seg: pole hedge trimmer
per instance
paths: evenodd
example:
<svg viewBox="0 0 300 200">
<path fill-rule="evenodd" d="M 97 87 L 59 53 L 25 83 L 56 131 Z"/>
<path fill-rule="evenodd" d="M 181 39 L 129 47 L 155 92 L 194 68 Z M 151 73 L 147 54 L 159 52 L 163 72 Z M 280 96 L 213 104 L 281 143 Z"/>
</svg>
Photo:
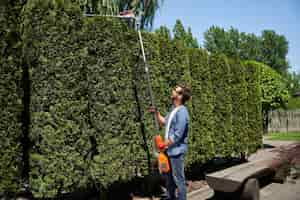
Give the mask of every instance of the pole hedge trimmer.
<svg viewBox="0 0 300 200">
<path fill-rule="evenodd" d="M 147 63 L 144 47 L 140 26 L 141 16 L 137 20 L 135 17 L 132 11 L 126 11 L 122 13 L 121 12 L 121 16 L 133 17 L 135 19 L 137 31 L 138 31 L 139 40 L 142 54 L 144 63 L 146 78 L 148 91 L 150 96 L 151 106 L 155 108 L 156 109 L 154 97 L 152 89 L 148 62 Z M 158 166 L 160 173 L 168 173 L 170 170 L 170 166 L 168 158 L 166 154 L 165 153 L 165 148 L 163 140 L 161 136 L 157 134 L 154 138 L 154 155 L 157 157 L 158 161 Z M 153 113 L 154 121 L 157 133 L 161 130 L 160 129 L 158 118 L 155 112 Z"/>
</svg>

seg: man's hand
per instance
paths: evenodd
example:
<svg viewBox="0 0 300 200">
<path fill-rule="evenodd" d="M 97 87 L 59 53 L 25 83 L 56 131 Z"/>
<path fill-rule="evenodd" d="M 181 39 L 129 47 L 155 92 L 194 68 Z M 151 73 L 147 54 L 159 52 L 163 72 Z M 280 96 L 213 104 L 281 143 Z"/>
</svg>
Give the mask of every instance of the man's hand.
<svg viewBox="0 0 300 200">
<path fill-rule="evenodd" d="M 168 139 L 164 141 L 164 145 L 166 149 L 167 148 L 173 144 L 173 141 L 169 139 Z"/>
<path fill-rule="evenodd" d="M 157 108 L 153 106 L 152 106 L 147 110 L 151 113 L 153 113 L 157 114 L 158 112 Z"/>
<path fill-rule="evenodd" d="M 168 139 L 166 140 L 162 143 L 158 144 L 158 147 L 160 151 L 165 151 L 169 146 L 173 144 L 172 140 Z"/>
<path fill-rule="evenodd" d="M 156 107 L 152 106 L 147 110 L 150 112 L 155 114 L 158 120 L 161 127 L 164 125 L 165 125 L 165 119 L 160 113 L 157 109 Z"/>
<path fill-rule="evenodd" d="M 162 152 L 165 151 L 166 147 L 165 142 L 163 139 L 160 135 L 156 135 L 154 138 L 156 147 L 158 151 Z"/>
</svg>

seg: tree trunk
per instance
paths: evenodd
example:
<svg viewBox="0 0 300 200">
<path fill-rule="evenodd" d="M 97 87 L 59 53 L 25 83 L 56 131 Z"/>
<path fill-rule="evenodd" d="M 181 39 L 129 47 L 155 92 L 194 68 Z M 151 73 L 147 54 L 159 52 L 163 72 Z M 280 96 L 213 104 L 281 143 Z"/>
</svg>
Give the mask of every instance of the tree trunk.
<svg viewBox="0 0 300 200">
<path fill-rule="evenodd" d="M 264 110 L 263 113 L 263 133 L 266 134 L 268 133 L 269 117 L 269 114 L 268 116 L 269 111 L 268 110 Z"/>
</svg>

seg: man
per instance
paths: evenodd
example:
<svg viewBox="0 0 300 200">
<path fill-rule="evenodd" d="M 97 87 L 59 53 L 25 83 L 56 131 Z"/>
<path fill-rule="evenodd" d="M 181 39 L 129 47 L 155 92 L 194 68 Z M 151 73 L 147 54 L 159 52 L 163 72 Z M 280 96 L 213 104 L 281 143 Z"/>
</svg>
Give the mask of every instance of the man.
<svg viewBox="0 0 300 200">
<path fill-rule="evenodd" d="M 191 92 L 189 88 L 183 85 L 177 85 L 172 91 L 171 97 L 173 105 L 172 110 L 165 118 L 160 113 L 160 112 L 155 109 L 150 109 L 151 112 L 155 113 L 159 122 L 161 126 L 166 126 L 166 131 L 164 143 L 165 148 L 170 161 L 171 167 L 171 173 L 166 174 L 166 184 L 168 196 L 168 200 L 176 200 L 176 187 L 178 192 L 177 191 L 178 200 L 186 200 L 186 185 L 184 171 L 184 157 L 187 151 L 188 145 L 188 136 L 189 116 L 187 108 L 186 109 L 185 104 L 191 97 Z"/>
</svg>

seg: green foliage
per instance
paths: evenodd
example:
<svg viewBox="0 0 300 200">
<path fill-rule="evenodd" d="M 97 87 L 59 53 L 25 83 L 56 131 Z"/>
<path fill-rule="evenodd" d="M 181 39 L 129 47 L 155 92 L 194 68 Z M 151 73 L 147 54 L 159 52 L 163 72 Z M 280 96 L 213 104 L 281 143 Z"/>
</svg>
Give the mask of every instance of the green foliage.
<svg viewBox="0 0 300 200">
<path fill-rule="evenodd" d="M 159 28 L 155 30 L 155 33 L 161 37 L 166 38 L 166 39 L 171 40 L 171 34 L 169 29 L 165 26 L 160 26 Z"/>
<path fill-rule="evenodd" d="M 147 174 L 147 158 L 136 117 L 136 108 L 132 84 L 132 65 L 136 60 L 132 55 L 137 52 L 136 48 L 130 49 L 127 45 L 137 45 L 137 35 L 132 33 L 125 25 L 117 21 L 100 18 L 82 19 L 78 8 L 67 10 L 72 4 L 67 7 L 56 7 L 54 1 L 48 1 L 43 10 L 37 2 L 30 3 L 25 12 L 24 29 L 23 38 L 28 42 L 24 46 L 31 64 L 32 96 L 31 106 L 32 118 L 30 136 L 34 144 L 30 157 L 31 165 L 30 184 L 35 196 L 46 197 L 52 197 L 63 192 L 70 192 L 77 188 L 86 188 L 95 183 L 103 188 L 116 181 L 128 180 L 139 175 Z M 39 38 L 32 45 L 31 41 L 35 38 Z M 38 55 L 38 59 L 34 59 L 34 55 Z"/>
<path fill-rule="evenodd" d="M 92 131 L 90 136 L 94 137 L 97 144 L 97 153 L 91 161 L 91 167 L 90 172 L 94 181 L 106 186 L 116 181 L 124 181 L 129 180 L 134 177 L 144 175 L 148 173 L 147 156 L 143 142 L 137 117 L 137 111 L 133 87 L 133 67 L 137 59 L 133 55 L 137 53 L 136 45 L 138 45 L 137 34 L 130 31 L 125 25 L 113 20 L 107 20 L 104 18 L 92 18 L 85 21 L 84 28 L 85 42 L 87 46 L 89 54 L 87 58 L 84 62 L 87 69 L 87 75 L 89 107 L 89 114 Z"/>
<path fill-rule="evenodd" d="M 182 23 L 179 19 L 177 19 L 173 29 L 174 39 L 174 41 L 182 43 L 185 47 L 192 48 L 198 48 L 199 46 L 196 38 L 194 38 L 192 34 L 191 29 L 192 28 L 188 27 L 188 31 L 186 31 Z"/>
<path fill-rule="evenodd" d="M 298 141 L 299 143 L 300 139 L 300 132 L 288 132 L 282 133 L 283 132 L 279 133 L 272 133 L 268 134 L 268 140 L 272 140 L 289 141 Z"/>
<path fill-rule="evenodd" d="M 264 30 L 262 33 L 261 40 L 262 50 L 262 62 L 268 65 L 278 72 L 282 74 L 287 71 L 289 65 L 286 57 L 288 52 L 288 42 L 285 37 L 284 35 L 280 35 L 276 34 L 276 32 L 272 30 Z"/>
<path fill-rule="evenodd" d="M 287 105 L 287 109 L 293 110 L 294 109 L 300 109 L 300 97 L 291 97 L 293 98 L 289 98 L 288 101 Z"/>
<path fill-rule="evenodd" d="M 141 0 L 140 1 L 134 0 L 108 0 L 110 1 L 104 0 L 72 0 L 75 1 L 80 6 L 83 12 L 88 14 L 111 15 L 119 15 L 119 13 L 126 10 L 126 11 L 131 10 L 137 16 L 141 14 L 141 22 L 140 26 L 143 30 L 143 28 L 151 29 L 152 27 L 156 12 L 159 9 L 163 2 L 163 0 L 147 0 L 149 1 Z"/>
<path fill-rule="evenodd" d="M 297 74 L 296 72 L 287 73 L 284 77 L 287 84 L 288 89 L 290 94 L 293 95 L 298 92 L 300 92 L 300 70 Z"/>
<path fill-rule="evenodd" d="M 188 67 L 188 59 L 185 53 L 185 49 L 168 39 L 151 33 L 143 34 L 145 49 L 147 49 L 146 54 L 149 64 L 151 83 L 153 89 L 153 93 L 155 97 L 156 105 L 164 116 L 170 111 L 171 105 L 170 95 L 173 88 L 179 83 L 185 82 L 183 83 L 190 84 L 190 77 Z M 147 111 L 150 105 L 150 101 L 145 74 L 144 65 L 141 59 L 139 63 L 136 67 L 136 72 L 135 81 L 139 99 L 143 113 L 142 114 L 142 118 L 145 123 L 148 144 L 151 148 L 151 154 L 153 151 L 153 136 L 158 134 L 153 122 L 153 116 Z M 164 130 L 160 130 L 160 134 L 164 135 Z"/>
<path fill-rule="evenodd" d="M 143 61 L 138 48 L 134 55 L 136 64 L 133 65 L 133 88 L 136 93 L 136 99 L 137 105 L 140 110 L 139 116 L 140 122 L 141 132 L 143 129 L 145 135 L 144 148 L 147 144 L 149 154 L 151 155 L 147 158 L 153 161 L 155 159 L 154 154 L 154 148 L 153 137 L 158 134 L 153 121 L 153 115 L 146 111 L 150 108 L 150 96 L 149 91 L 147 85 L 147 78 L 145 74 L 145 65 Z M 158 76 L 159 79 L 157 80 L 157 75 L 160 72 L 158 66 L 156 68 L 156 63 L 160 61 L 159 38 L 155 34 L 149 33 L 142 33 L 143 40 L 145 49 L 146 49 L 145 53 L 147 58 L 148 63 L 148 67 L 150 71 L 150 77 L 153 90 L 153 94 L 155 98 L 156 107 L 160 108 L 162 113 L 166 111 L 170 104 L 168 100 L 164 94 L 167 89 L 161 84 L 165 84 L 159 75 Z M 168 68 L 162 67 L 161 70 L 165 70 Z M 151 166 L 149 170 L 151 171 L 153 170 Z M 167 38 L 162 37 L 164 41 Z M 153 82 L 155 78 L 156 82 Z"/>
<path fill-rule="evenodd" d="M 164 1 L 165 0 L 142 0 L 138 1 L 134 0 L 127 0 L 125 1 L 120 1 L 121 6 L 123 9 L 125 8 L 133 10 L 135 13 L 137 17 L 140 12 L 142 14 L 141 19 L 141 25 L 140 23 L 141 28 L 145 28 L 150 29 L 152 28 L 155 17 L 156 11 L 160 8 Z"/>
<path fill-rule="evenodd" d="M 250 153 L 255 152 L 257 148 L 261 147 L 262 143 L 262 132 L 263 132 L 262 128 L 263 124 L 262 119 L 262 106 L 261 104 L 262 90 L 260 82 L 262 78 L 260 70 L 261 70 L 260 65 L 262 64 L 252 61 L 248 61 L 244 63 L 246 70 L 246 78 L 248 95 L 247 96 L 247 117 L 248 125 L 246 133 L 246 134 L 248 138 L 247 144 L 248 142 L 248 153 Z"/>
<path fill-rule="evenodd" d="M 261 93 L 261 95 L 260 99 L 262 108 L 261 109 L 263 120 L 264 131 L 267 132 L 268 122 L 269 121 L 268 116 L 268 112 L 271 110 L 277 109 L 281 107 L 286 107 L 287 102 L 290 96 L 288 91 L 286 82 L 282 76 L 270 67 L 264 64 L 253 61 L 249 61 L 249 64 L 250 63 L 258 69 L 259 77 L 260 77 L 259 81 Z"/>
<path fill-rule="evenodd" d="M 214 131 L 214 135 L 215 149 L 216 155 L 223 156 L 230 156 L 233 151 L 234 138 L 232 134 L 232 109 L 231 88 L 230 84 L 231 80 L 230 67 L 227 58 L 223 55 L 211 55 L 209 61 L 210 66 L 211 70 L 211 78 L 213 82 L 213 93 L 215 96 L 213 102 L 214 108 L 213 108 L 215 127 Z"/>
<path fill-rule="evenodd" d="M 248 139 L 245 133 L 245 129 L 246 131 L 248 126 L 247 119 L 247 97 L 248 93 L 247 92 L 246 71 L 240 60 L 237 59 L 235 60 L 230 59 L 229 61 L 231 73 L 231 88 L 232 110 L 232 136 L 234 137 L 233 152 L 237 154 L 242 152 L 246 152 L 248 144 Z"/>
<path fill-rule="evenodd" d="M 263 112 L 268 112 L 269 110 L 273 110 L 282 107 L 286 104 L 289 97 L 289 93 L 287 89 L 286 83 L 281 75 L 279 74 L 274 70 L 268 66 L 260 63 L 256 63 L 256 65 L 260 67 L 259 68 L 261 75 L 260 74 L 261 79 L 260 82 L 262 94 L 261 100 L 262 102 L 262 108 Z"/>
<path fill-rule="evenodd" d="M 175 24 L 173 30 L 173 37 L 171 37 L 171 35 L 170 31 L 166 26 L 162 26 L 155 30 L 155 33 L 161 37 L 163 37 L 169 40 L 171 40 L 171 39 L 177 43 L 180 43 L 179 46 L 183 46 L 187 48 L 199 48 L 199 45 L 197 40 L 192 34 L 191 28 L 189 26 L 187 31 L 186 31 L 181 21 L 178 19 Z"/>
<path fill-rule="evenodd" d="M 255 60 L 267 64 L 278 72 L 282 74 L 286 73 L 289 66 L 287 59 L 288 47 L 288 43 L 284 35 L 278 35 L 275 31 L 269 30 L 263 30 L 261 36 L 257 36 L 253 34 L 249 34 L 242 32 L 240 32 L 232 27 L 227 31 L 222 28 L 215 26 L 211 26 L 209 30 L 204 33 L 205 42 L 204 43 L 205 48 L 212 53 L 222 53 L 230 57 L 236 56 L 244 60 Z"/>
<path fill-rule="evenodd" d="M 22 106 L 22 99 L 23 93 L 21 89 L 22 71 L 20 64 L 20 54 L 18 32 L 18 15 L 22 6 L 21 1 L 8 1 L 1 2 L 0 7 L 0 122 L 0 147 L 1 151 L 0 156 L 0 193 L 7 192 L 17 192 L 20 186 L 22 165 L 21 160 L 22 154 L 21 137 L 22 139 L 21 115 L 23 107 Z"/>
<path fill-rule="evenodd" d="M 179 19 L 177 19 L 173 29 L 174 39 L 175 40 L 180 40 L 184 41 L 185 40 L 186 32 L 182 23 Z"/>
<path fill-rule="evenodd" d="M 115 15 L 119 14 L 119 8 L 118 1 L 116 0 L 104 1 L 106 0 L 75 0 L 80 6 L 84 13 L 90 13 L 104 15 Z"/>
<path fill-rule="evenodd" d="M 211 26 L 204 34 L 205 41 L 204 42 L 204 46 L 209 52 L 217 54 L 218 53 L 223 53 L 230 56 L 232 55 L 228 54 L 227 50 L 229 50 L 228 37 L 226 31 L 222 28 L 214 26 Z"/>
<path fill-rule="evenodd" d="M 242 32 L 240 34 L 239 42 L 240 41 L 238 49 L 237 49 L 240 53 L 239 55 L 242 60 L 252 60 L 261 61 L 262 57 L 261 48 L 261 39 L 254 34 L 252 33 L 249 34 Z"/>
<path fill-rule="evenodd" d="M 29 137 L 33 145 L 30 151 L 30 188 L 36 197 L 54 197 L 59 194 L 95 186 L 108 188 L 113 182 L 126 181 L 138 176 L 145 176 L 152 170 L 149 161 L 153 158 L 153 135 L 164 134 L 164 130 L 157 131 L 154 126 L 152 115 L 147 111 L 150 105 L 144 64 L 141 57 L 137 33 L 118 20 L 98 17 L 83 18 L 81 8 L 71 0 L 30 0 L 23 9 L 21 29 L 22 61 L 29 67 L 31 88 L 30 105 L 31 120 Z M 243 152 L 253 151 L 260 143 L 260 94 L 258 83 L 258 69 L 248 62 L 245 69 L 238 60 L 229 60 L 223 55 L 209 55 L 205 50 L 189 48 L 181 42 L 172 41 L 166 29 L 160 33 L 143 33 L 146 55 L 149 65 L 151 83 L 157 106 L 162 114 L 166 114 L 171 106 L 170 97 L 171 89 L 179 83 L 186 83 L 192 87 L 193 99 L 187 104 L 190 113 L 189 152 L 187 158 L 187 167 L 197 163 L 203 163 L 216 156 L 229 156 Z M 1 134 L 6 136 L 7 132 L 2 130 L 12 130 L 8 140 L 0 143 L 6 145 L 7 153 L 1 154 L 1 163 L 11 158 L 12 162 L 0 169 L 0 175 L 11 174 L 1 181 L 0 188 L 5 191 L 17 189 L 17 178 L 21 169 L 10 166 L 17 166 L 20 160 L 19 141 L 21 133 L 20 124 L 21 103 L 19 90 L 20 70 L 16 63 L 18 54 L 7 54 L 7 32 L 1 30 L 0 95 L 4 94 L 6 98 L 1 98 L 2 114 Z"/>
<path fill-rule="evenodd" d="M 188 27 L 188 29 L 186 38 L 185 42 L 187 44 L 184 46 L 191 48 L 199 48 L 199 45 L 197 39 L 193 37 L 191 29 L 191 27 Z"/>
<path fill-rule="evenodd" d="M 86 96 L 85 67 L 81 61 L 85 59 L 86 53 L 81 38 L 81 29 L 82 25 L 80 9 L 73 6 L 71 2 L 66 1 L 62 4 L 57 0 L 33 0 L 28 2 L 24 10 L 23 15 L 24 19 L 23 26 L 22 38 L 24 42 L 23 47 L 30 73 L 31 87 L 31 97 L 30 110 L 31 114 L 30 139 L 34 145 L 31 150 L 30 155 L 30 186 L 32 191 L 36 197 L 52 197 L 59 193 L 72 191 L 76 188 L 84 187 L 88 187 L 90 183 L 88 175 L 88 163 L 83 157 L 88 154 L 91 145 L 89 139 L 90 132 L 87 115 L 88 109 L 88 100 Z"/>
<path fill-rule="evenodd" d="M 187 161 L 188 159 L 187 165 L 201 162 L 203 163 L 208 160 L 212 159 L 215 155 L 215 147 L 214 129 L 215 123 L 214 125 L 213 102 L 214 98 L 212 81 L 210 71 L 211 73 L 210 67 L 208 61 L 209 57 L 206 51 L 199 49 L 190 49 L 187 51 L 189 58 L 189 67 L 192 80 L 191 89 L 192 87 L 192 100 L 190 110 L 190 120 L 191 122 L 189 136 L 189 151 Z"/>
</svg>

